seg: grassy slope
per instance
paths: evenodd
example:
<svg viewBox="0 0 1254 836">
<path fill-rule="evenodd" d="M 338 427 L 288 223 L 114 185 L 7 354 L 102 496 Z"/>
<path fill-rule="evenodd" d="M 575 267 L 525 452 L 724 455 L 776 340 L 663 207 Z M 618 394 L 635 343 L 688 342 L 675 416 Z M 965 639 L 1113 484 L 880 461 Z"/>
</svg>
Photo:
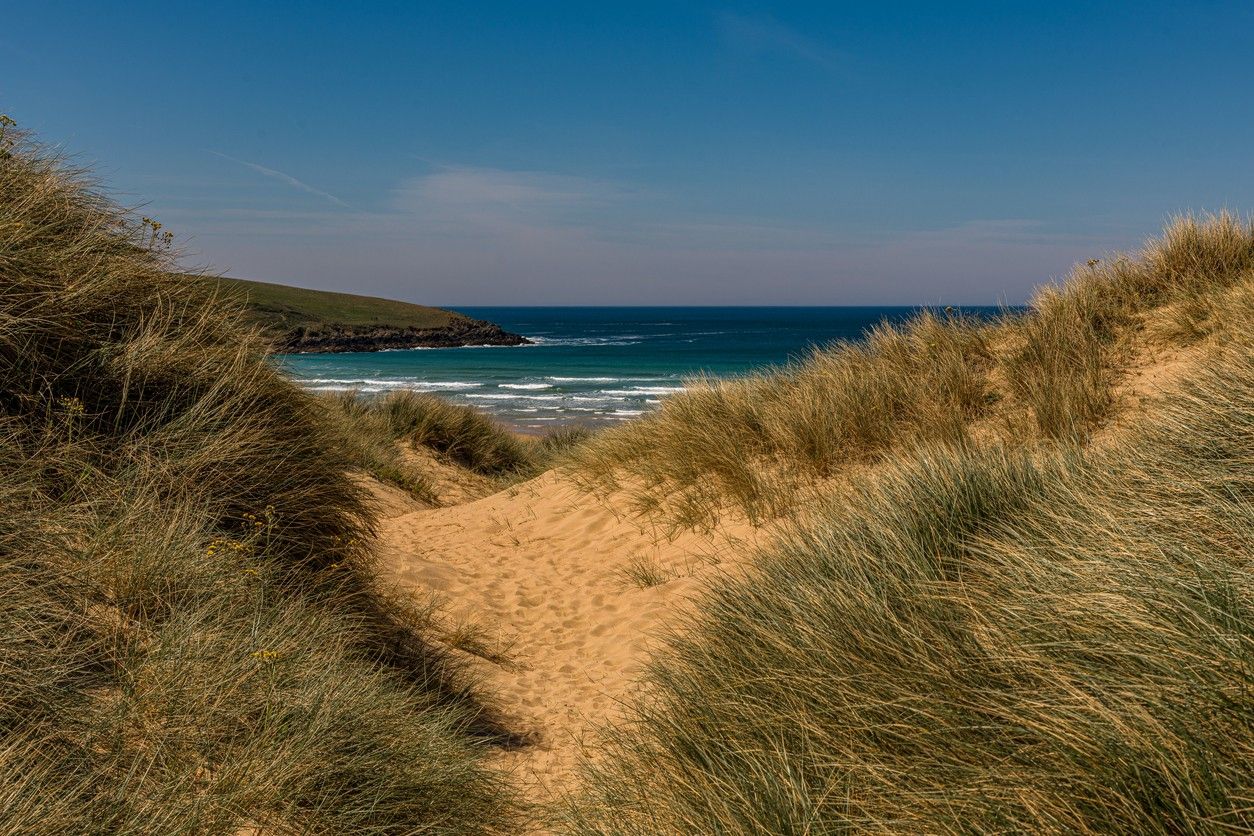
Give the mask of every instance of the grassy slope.
<svg viewBox="0 0 1254 836">
<path fill-rule="evenodd" d="M 591 776 L 592 795 L 572 815 L 571 829 L 587 833 L 723 832 L 1060 833 L 1248 833 L 1254 825 L 1254 597 L 1254 519 L 1250 475 L 1254 470 L 1254 347 L 1246 341 L 1124 442 L 1086 458 L 1072 444 L 1036 461 L 1019 451 L 935 451 L 890 465 L 878 480 L 839 497 L 767 555 L 748 578 L 717 590 L 705 604 L 703 617 L 652 668 L 658 699 L 641 708 L 609 757 Z"/>
<path fill-rule="evenodd" d="M 172 265 L 137 225 L 56 160 L 10 133 L 0 152 L 0 695 L 0 831 L 28 833 L 107 832 L 235 832 L 257 825 L 269 832 L 348 833 L 511 831 L 511 798 L 482 764 L 483 742 L 497 733 L 425 638 L 425 615 L 387 599 L 377 588 L 370 554 L 371 516 L 321 405 L 273 372 L 242 314 L 169 273 Z"/>
<path fill-rule="evenodd" d="M 1225 291 L 1254 270 L 1254 233 L 1249 224 L 1224 214 L 1204 221 L 1181 219 L 1137 258 L 1120 257 L 1079 267 L 1064 287 L 1042 291 L 1029 314 L 986 325 L 954 315 L 924 315 L 901 327 L 880 327 L 866 341 L 836 345 L 781 373 L 696 385 L 691 391 L 668 398 L 656 413 L 601 434 L 578 452 L 576 475 L 593 488 L 612 490 L 623 485 L 638 511 L 659 513 L 677 528 L 708 524 L 730 506 L 759 522 L 794 511 L 817 486 L 870 465 L 909 445 L 932 443 L 964 444 L 985 440 L 1084 439 L 1117 413 L 1119 383 L 1138 354 L 1157 347 L 1181 346 L 1204 337 Z"/>
<path fill-rule="evenodd" d="M 359 295 L 299 288 L 284 285 L 229 278 L 219 278 L 215 280 L 227 296 L 243 301 L 252 315 L 268 330 L 282 332 L 299 327 L 338 326 L 360 327 L 365 326 L 424 329 L 441 328 L 467 318 L 455 312 L 398 301 Z"/>
<path fill-rule="evenodd" d="M 474 407 L 452 404 L 433 395 L 401 391 L 377 399 L 349 392 L 323 396 L 330 415 L 340 431 L 341 445 L 356 467 L 383 482 L 394 485 L 431 504 L 439 504 L 433 488 L 400 451 L 400 445 L 423 446 L 444 461 L 502 484 L 530 478 L 555 465 L 592 435 L 582 427 L 559 428 L 534 441 L 524 441 Z"/>
<path fill-rule="evenodd" d="M 566 824 L 585 832 L 1247 832 L 1254 826 L 1254 592 L 1251 588 L 1254 349 L 1246 335 L 1254 306 L 1254 230 L 1224 217 L 1176 225 L 1141 257 L 1082 269 L 1064 291 L 1046 293 L 1028 318 L 984 328 L 942 316 L 821 355 L 785 375 L 714 387 L 671 400 L 658 416 L 591 441 L 574 454 L 598 485 L 625 471 L 640 503 L 688 525 L 731 503 L 764 517 L 795 507 L 806 489 L 874 464 L 832 501 L 811 503 L 795 529 L 745 580 L 727 582 L 707 600 L 704 617 L 653 666 L 656 700 L 642 703 Z M 370 517 L 343 470 L 362 463 L 342 434 L 367 428 L 376 447 L 411 439 L 486 473 L 505 476 L 535 465 L 489 427 L 425 401 L 347 402 L 331 424 L 324 408 L 273 374 L 235 312 L 206 306 L 113 208 L 32 148 L 0 158 L 0 808 L 0 829 L 16 832 L 224 832 L 255 824 L 280 832 L 510 831 L 510 802 L 482 768 L 471 734 L 484 719 L 423 640 L 424 620 L 379 595 L 366 549 Z M 1140 349 L 1224 341 L 1178 396 L 1094 452 L 1084 442 L 1119 410 L 1119 381 Z"/>
<path fill-rule="evenodd" d="M 1222 833 L 1254 831 L 1254 449 L 1254 228 L 1224 216 L 1175 224 L 1140 257 L 1081 268 L 1065 289 L 1046 291 L 1029 317 L 981 331 L 931 319 L 816 358 L 785 376 L 706 390 L 671 401 L 656 419 L 593 440 L 584 452 L 598 468 L 620 454 L 632 474 L 658 477 L 643 489 L 662 511 L 703 474 L 715 489 L 692 500 L 707 507 L 750 497 L 728 457 L 704 439 L 718 439 L 738 455 L 773 455 L 813 480 L 844 472 L 829 496 L 811 501 L 747 577 L 722 583 L 651 668 L 652 698 L 638 705 L 608 754 L 588 774 L 588 792 L 567 810 L 566 827 L 573 832 Z M 1178 392 L 1088 446 L 1092 433 L 1119 413 L 1120 383 L 1140 353 L 1184 346 L 1196 352 Z M 777 507 L 797 502 L 799 479 L 762 488 Z M 682 464 L 666 461 L 681 439 L 695 450 Z"/>
</svg>

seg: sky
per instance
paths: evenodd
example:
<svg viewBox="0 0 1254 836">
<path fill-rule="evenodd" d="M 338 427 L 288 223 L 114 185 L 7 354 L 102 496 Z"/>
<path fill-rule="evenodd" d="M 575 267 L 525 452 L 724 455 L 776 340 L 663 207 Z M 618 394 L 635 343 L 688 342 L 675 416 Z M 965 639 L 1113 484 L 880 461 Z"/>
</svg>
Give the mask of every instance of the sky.
<svg viewBox="0 0 1254 836">
<path fill-rule="evenodd" d="M 1018 304 L 1079 261 L 1137 247 L 1177 213 L 1254 209 L 1254 97 L 1248 76 L 1254 48 L 1254 2 L 1024 3 L 411 2 L 41 3 L 5 3 L 0 30 L 0 111 L 93 170 L 104 190 L 174 230 L 186 265 L 242 277 L 445 305 L 674 304 Z"/>
</svg>

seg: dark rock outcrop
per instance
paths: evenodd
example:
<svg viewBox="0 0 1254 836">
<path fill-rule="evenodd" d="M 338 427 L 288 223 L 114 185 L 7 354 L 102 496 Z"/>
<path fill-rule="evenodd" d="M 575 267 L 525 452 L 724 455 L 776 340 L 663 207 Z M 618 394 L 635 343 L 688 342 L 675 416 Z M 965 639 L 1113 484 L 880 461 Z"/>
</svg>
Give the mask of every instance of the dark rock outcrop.
<svg viewBox="0 0 1254 836">
<path fill-rule="evenodd" d="M 527 338 L 504 330 L 494 323 L 466 318 L 454 321 L 443 327 L 424 329 L 383 326 L 352 326 L 326 325 L 311 327 L 302 326 L 274 336 L 274 349 L 276 353 L 369 352 L 389 349 L 400 349 L 424 347 L 453 347 L 479 345 L 510 346 L 531 344 Z"/>
</svg>

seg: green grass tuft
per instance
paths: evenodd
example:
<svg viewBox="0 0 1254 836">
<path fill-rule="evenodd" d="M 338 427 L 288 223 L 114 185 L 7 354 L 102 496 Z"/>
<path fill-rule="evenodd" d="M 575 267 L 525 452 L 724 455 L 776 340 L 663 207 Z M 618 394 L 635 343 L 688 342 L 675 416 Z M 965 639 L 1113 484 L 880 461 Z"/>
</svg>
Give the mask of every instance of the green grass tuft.
<svg viewBox="0 0 1254 836">
<path fill-rule="evenodd" d="M 658 586 L 672 580 L 675 576 L 660 565 L 656 558 L 651 556 L 636 555 L 620 570 L 620 575 L 625 584 L 644 589 Z"/>
</svg>

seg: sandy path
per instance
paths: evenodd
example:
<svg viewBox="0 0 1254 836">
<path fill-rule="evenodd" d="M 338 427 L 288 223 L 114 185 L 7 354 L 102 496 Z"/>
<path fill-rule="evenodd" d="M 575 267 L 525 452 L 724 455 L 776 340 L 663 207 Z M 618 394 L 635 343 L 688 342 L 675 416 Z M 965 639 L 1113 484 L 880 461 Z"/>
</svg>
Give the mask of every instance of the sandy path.
<svg viewBox="0 0 1254 836">
<path fill-rule="evenodd" d="M 430 468 L 444 508 L 427 508 L 375 483 L 381 514 L 379 548 L 385 578 L 419 596 L 435 592 L 447 602 L 449 619 L 476 624 L 481 647 L 471 647 L 474 668 L 484 677 L 480 693 L 502 712 L 512 729 L 534 736 L 535 744 L 496 755 L 531 800 L 543 803 L 575 788 L 574 770 L 581 752 L 596 753 L 596 730 L 621 716 L 624 703 L 630 702 L 663 626 L 690 606 L 693 597 L 721 573 L 743 568 L 746 555 L 768 534 L 742 523 L 726 525 L 715 535 L 684 534 L 669 543 L 642 521 L 621 516 L 554 473 L 488 496 L 492 483 L 458 468 L 438 463 Z M 1132 363 L 1116 392 L 1123 407 L 1094 440 L 1106 439 L 1174 382 L 1201 348 L 1146 351 Z M 629 577 L 633 570 L 656 576 L 647 582 Z"/>
<path fill-rule="evenodd" d="M 552 472 L 522 485 L 462 505 L 404 512 L 398 507 L 380 525 L 380 557 L 389 580 L 420 595 L 433 590 L 448 602 L 450 616 L 477 624 L 495 662 L 475 662 L 486 679 L 481 690 L 518 729 L 535 735 L 537 743 L 498 756 L 531 798 L 543 802 L 569 789 L 581 744 L 594 744 L 594 729 L 619 715 L 623 701 L 630 698 L 660 627 L 716 575 L 734 565 L 734 555 L 742 553 L 753 530 L 743 524 L 713 536 L 689 534 L 665 543 L 639 522 L 618 517 L 599 500 L 582 493 Z M 632 565 L 658 573 L 660 582 L 646 587 L 623 574 Z"/>
</svg>

